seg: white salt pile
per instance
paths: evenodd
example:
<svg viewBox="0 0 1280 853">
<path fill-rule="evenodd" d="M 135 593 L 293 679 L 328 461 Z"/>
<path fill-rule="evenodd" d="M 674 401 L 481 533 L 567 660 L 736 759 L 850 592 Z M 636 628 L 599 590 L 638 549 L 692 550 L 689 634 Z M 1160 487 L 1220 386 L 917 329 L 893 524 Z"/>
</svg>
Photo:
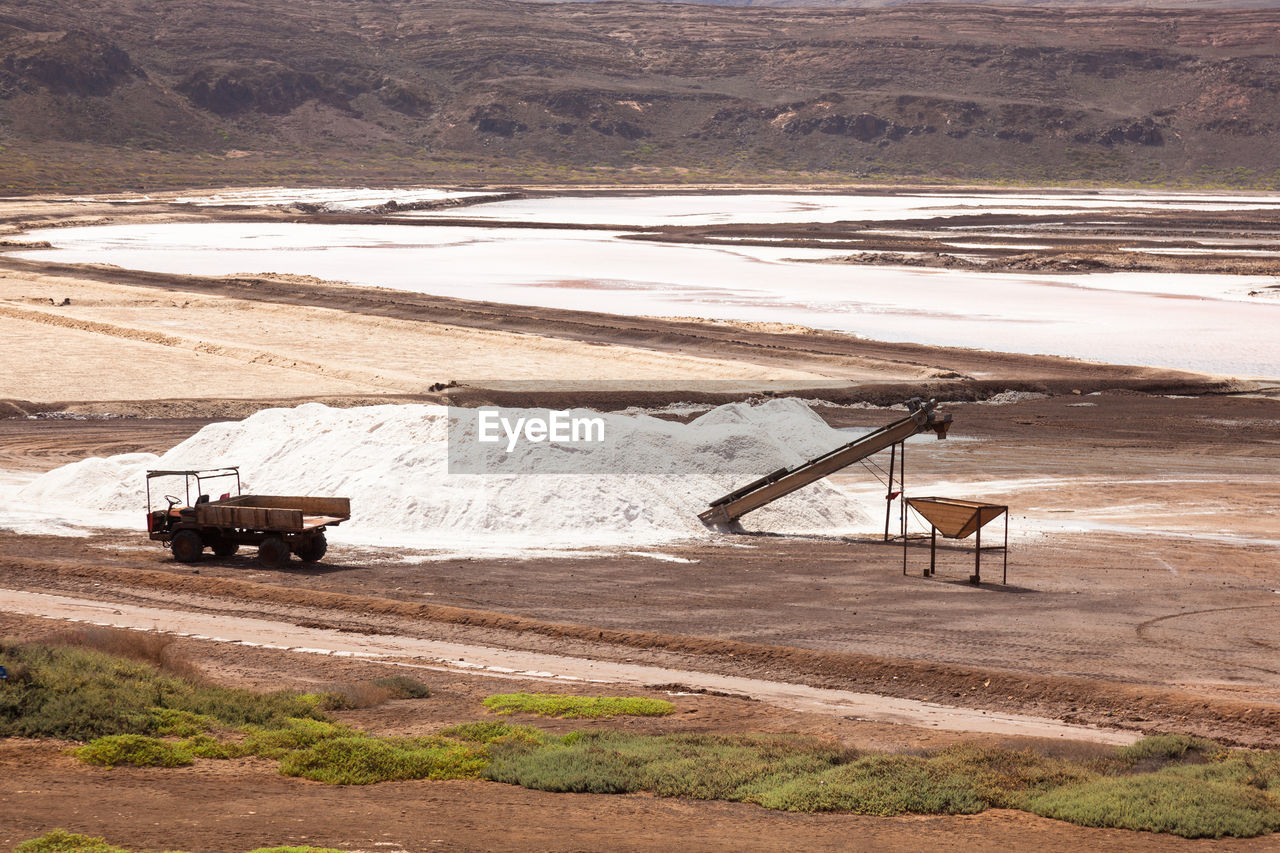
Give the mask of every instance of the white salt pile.
<svg viewBox="0 0 1280 853">
<path fill-rule="evenodd" d="M 242 421 L 210 425 L 161 456 L 137 454 L 83 460 L 45 474 L 17 492 L 17 502 L 29 508 L 56 508 L 65 515 L 69 505 L 115 524 L 140 525 L 143 515 L 145 470 L 241 466 L 245 493 L 350 496 L 353 519 L 330 535 L 334 541 L 471 553 L 645 545 L 715 536 L 696 517 L 711 500 L 762 475 L 802 461 L 848 441 L 850 436 L 830 428 L 800 401 L 783 399 L 721 406 L 685 425 L 642 415 L 573 411 L 573 415 L 604 419 L 608 441 L 603 445 L 575 444 L 572 453 L 605 455 L 584 461 L 576 474 L 538 474 L 537 457 L 518 446 L 498 475 L 448 472 L 449 408 L 400 404 L 338 410 L 317 404 L 262 411 Z M 782 533 L 842 533 L 869 528 L 869 516 L 847 496 L 822 481 L 743 518 L 745 528 Z M 181 485 L 163 481 L 158 490 L 184 495 Z M 467 447 L 454 439 L 454 460 Z M 504 453 L 490 444 L 474 453 Z"/>
<path fill-rule="evenodd" d="M 1011 390 L 1007 390 L 993 395 L 985 400 L 977 401 L 982 405 L 1006 405 L 1020 402 L 1047 399 L 1052 395 L 1046 393 Z"/>
</svg>

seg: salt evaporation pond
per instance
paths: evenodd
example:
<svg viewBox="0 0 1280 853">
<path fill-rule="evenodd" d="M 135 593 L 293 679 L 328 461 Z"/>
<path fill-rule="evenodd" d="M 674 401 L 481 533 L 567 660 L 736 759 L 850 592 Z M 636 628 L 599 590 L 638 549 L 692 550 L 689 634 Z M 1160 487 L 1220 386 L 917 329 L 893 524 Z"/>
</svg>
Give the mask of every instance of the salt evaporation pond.
<svg viewBox="0 0 1280 853">
<path fill-rule="evenodd" d="M 514 200 L 467 208 L 464 215 L 477 220 L 566 223 L 584 225 L 626 225 L 635 227 L 669 225 L 832 223 L 840 221 L 883 221 L 932 218 L 973 214 L 1012 214 L 1059 215 L 1111 209 L 1145 209 L 1163 211 L 1227 211 L 1275 209 L 1280 206 L 1277 196 L 1090 193 L 1086 194 L 1046 193 L 904 193 L 888 195 L 852 194 L 724 193 L 679 194 L 576 196 Z M 406 213 L 412 218 L 457 217 L 459 210 Z"/>
<path fill-rule="evenodd" d="M 437 406 L 395 404 L 338 410 L 318 404 L 262 411 L 242 421 L 211 424 L 163 455 L 137 453 L 82 460 L 49 472 L 9 493 L 0 504 L 0 526 L 21 529 L 44 514 L 85 526 L 139 529 L 144 518 L 144 475 L 148 469 L 177 470 L 239 464 L 246 489 L 277 494 L 337 495 L 352 498 L 352 521 L 331 531 L 332 541 L 367 545 L 408 547 L 452 554 L 519 553 L 606 547 L 637 547 L 714 537 L 697 518 L 709 501 L 767 472 L 798 463 L 849 441 L 851 436 L 828 426 L 801 401 L 779 398 L 756 405 L 743 403 L 720 406 L 684 425 L 641 414 L 575 412 L 605 419 L 607 444 L 574 444 L 583 473 L 548 473 L 529 445 L 517 449 L 500 476 L 449 472 L 449 409 Z M 827 483 L 818 483 L 747 516 L 744 527 L 781 533 L 837 535 L 874 529 L 874 523 L 861 505 Z M 455 443 L 452 453 L 480 452 L 480 444 Z M 606 455 L 593 465 L 590 454 Z M 510 418 L 525 414 L 505 409 Z"/>
<path fill-rule="evenodd" d="M 1280 300 L 1249 299 L 1247 292 L 1273 285 L 1276 279 L 1253 276 L 1111 273 L 1048 275 L 799 263 L 790 259 L 820 259 L 840 254 L 822 250 L 660 244 L 620 239 L 620 232 L 513 228 L 241 223 L 174 223 L 55 229 L 30 232 L 28 238 L 49 241 L 56 249 L 19 252 L 18 257 L 73 263 L 100 263 L 156 272 L 215 276 L 277 272 L 468 299 L 629 315 L 690 316 L 726 320 L 789 323 L 856 334 L 869 339 L 1072 357 L 1101 362 L 1166 367 L 1235 377 L 1280 378 Z"/>
</svg>

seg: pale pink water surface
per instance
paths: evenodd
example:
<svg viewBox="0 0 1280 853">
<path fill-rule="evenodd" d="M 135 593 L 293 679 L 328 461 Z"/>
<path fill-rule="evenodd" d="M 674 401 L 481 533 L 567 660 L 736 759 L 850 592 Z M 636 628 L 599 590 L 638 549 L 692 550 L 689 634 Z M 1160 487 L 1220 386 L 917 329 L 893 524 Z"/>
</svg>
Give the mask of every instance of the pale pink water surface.
<svg viewBox="0 0 1280 853">
<path fill-rule="evenodd" d="M 1276 277 L 1173 274 L 1095 273 L 1074 276 L 802 263 L 841 254 L 830 250 L 762 247 L 677 245 L 622 239 L 624 231 L 434 226 L 428 217 L 406 225 L 338 225 L 275 223 L 173 223 L 53 229 L 28 233 L 28 239 L 50 241 L 56 249 L 25 251 L 19 256 L 71 263 L 106 263 L 132 269 L 202 275 L 277 272 L 461 298 L 632 315 L 689 316 L 731 320 L 783 322 L 846 332 L 871 339 L 1077 357 L 1096 361 L 1168 367 L 1236 377 L 1280 378 L 1280 301 Z M 623 226 L 729 216 L 748 221 L 826 221 L 823 217 L 853 218 L 859 209 L 885 218 L 919 215 L 922 208 L 988 204 L 1034 212 L 1065 207 L 1139 206 L 1196 209 L 1255 209 L 1280 203 L 1275 197 L 1158 196 L 977 198 L 973 197 L 729 196 L 604 199 L 555 198 L 466 207 L 467 216 L 511 219 L 513 206 L 530 218 L 541 209 L 542 221 L 618 220 Z"/>
</svg>

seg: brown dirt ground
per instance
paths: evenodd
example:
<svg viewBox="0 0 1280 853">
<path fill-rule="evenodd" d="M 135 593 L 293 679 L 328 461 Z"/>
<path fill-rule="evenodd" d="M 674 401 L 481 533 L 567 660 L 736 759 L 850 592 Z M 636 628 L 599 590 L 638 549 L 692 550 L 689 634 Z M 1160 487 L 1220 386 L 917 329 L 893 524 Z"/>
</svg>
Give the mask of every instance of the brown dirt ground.
<svg viewBox="0 0 1280 853">
<path fill-rule="evenodd" d="M 650 796 L 557 795 L 483 782 L 406 782 L 364 787 L 336 787 L 280 776 L 270 762 L 259 760 L 205 761 L 180 769 L 93 768 L 64 754 L 67 743 L 11 739 L 0 741 L 0 798 L 5 807 L 0 842 L 5 848 L 56 827 L 97 835 L 132 848 L 243 851 L 262 844 L 309 844 L 355 850 L 595 850 L 606 846 L 621 850 L 830 850 L 867 849 L 922 850 L 1020 849 L 1033 845 L 1049 850 L 1280 849 L 1271 838 L 1217 842 L 1190 842 L 1164 836 L 1077 827 L 1014 811 L 993 810 L 977 816 L 876 818 L 852 815 L 791 815 L 740 804 L 661 799 Z M 1106 747 L 1028 739 L 967 736 L 784 711 L 733 697 L 678 696 L 673 717 L 619 721 L 518 720 L 559 732 L 604 726 L 651 732 L 802 732 L 836 738 L 855 749 L 931 749 L 962 739 L 1013 748 L 1030 747 L 1067 757 L 1085 758 Z M 380 665 L 185 640 L 177 640 L 179 656 L 219 682 L 259 689 L 324 689 L 386 674 Z M 493 692 L 545 689 L 545 683 L 498 680 L 467 674 L 414 672 L 432 687 L 433 696 L 340 713 L 342 720 L 378 734 L 417 735 L 485 716 L 479 700 Z M 11 637 L 38 638 L 51 632 L 47 620 L 0 616 L 0 631 Z"/>
<path fill-rule="evenodd" d="M 1256 542 L 1105 530 L 1015 538 L 1009 586 L 968 586 L 969 556 L 947 553 L 935 580 L 916 576 L 926 552 L 912 547 L 910 577 L 901 575 L 901 549 L 875 541 L 744 536 L 748 549 L 702 545 L 662 550 L 699 561 L 683 565 L 618 554 L 572 560 L 470 560 L 404 565 L 365 549 L 336 546 L 321 566 L 268 572 L 247 556 L 201 563 L 198 576 L 130 533 L 80 538 L 0 536 L 0 565 L 7 586 L 247 615 L 286 615 L 302 624 L 377 630 L 786 680 L 1147 730 L 1193 731 L 1239 743 L 1276 744 L 1280 686 L 1274 655 L 1276 521 L 1275 457 L 1280 451 L 1280 402 L 1227 396 L 1178 399 L 1117 392 L 1032 400 L 1004 406 L 953 405 L 955 443 L 912 445 L 908 474 L 916 492 L 939 480 L 969 483 L 967 495 L 1011 502 L 1015 528 L 1062 514 L 1104 520 L 1129 512 L 1140 529 L 1145 505 L 1210 507 L 1216 515 L 1187 517 L 1188 532 L 1233 531 Z M 282 840 L 358 846 L 383 839 L 407 849 L 427 849 L 433 840 L 458 848 L 655 849 L 679 839 L 693 849 L 832 847 L 927 849 L 1096 846 L 1132 850 L 1171 844 L 1167 837 L 1091 831 L 1004 811 L 968 818 L 796 817 L 730 804 L 673 802 L 644 797 L 557 797 L 475 783 L 409 783 L 345 791 L 278 777 L 266 766 L 201 764 L 178 771 L 104 771 L 74 766 L 47 745 L 7 744 L 9 802 L 23 803 L 21 791 L 45 791 L 17 823 L 30 836 L 57 825 L 105 835 L 118 843 L 226 850 Z M 162 449 L 206 421 L 136 419 L 109 421 L 0 420 L 0 453 L 12 467 L 44 468 L 93 452 Z M 683 697 L 675 726 L 697 731 L 809 731 L 876 749 L 928 749 L 956 736 L 781 710 L 731 697 Z M 360 665 L 183 640 L 204 671 L 245 686 L 317 685 L 359 678 Z M 432 672 L 434 698 L 351 713 L 350 721 L 380 732 L 421 732 L 475 716 L 481 696 L 522 685 Z M 885 417 L 877 410 L 824 410 L 839 425 L 875 424 Z M 195 799 L 202 807 L 177 822 L 151 803 Z M 49 623 L 7 617 L 4 633 L 39 633 Z M 1042 481 L 1033 492 L 1014 488 L 1026 475 Z M 1265 838 L 1238 845 L 1249 850 L 1276 846 Z M 294 831 L 302 800 L 310 814 Z"/>
<path fill-rule="evenodd" d="M 848 815 L 792 815 L 741 804 L 664 799 L 643 795 L 551 794 L 473 781 L 388 783 L 367 787 L 337 787 L 282 777 L 260 762 L 201 762 L 192 767 L 170 770 L 86 767 L 59 753 L 57 745 L 42 742 L 0 741 L 1 790 L 8 807 L 0 843 L 8 845 L 59 826 L 147 849 L 179 848 L 203 851 L 244 851 L 265 843 L 331 846 L 349 850 L 574 851 L 607 849 L 623 851 L 854 850 L 941 851 L 1035 849 L 1050 851 L 1106 850 L 1280 850 L 1273 839 L 1197 842 L 1163 836 L 1076 827 L 1014 811 L 991 811 L 976 816 L 879 818 Z"/>
<path fill-rule="evenodd" d="M 898 545 L 834 538 L 740 537 L 738 549 L 712 543 L 660 549 L 697 562 L 678 565 L 632 554 L 596 554 L 579 559 L 398 561 L 393 555 L 335 544 L 322 565 L 269 572 L 247 555 L 183 567 L 135 533 L 106 533 L 83 538 L 0 535 L 0 585 L 216 612 L 285 615 L 300 621 L 757 676 L 1146 730 L 1192 731 L 1239 743 L 1276 745 L 1280 707 L 1276 542 L 1280 541 L 1280 403 L 1205 377 L 1066 360 L 885 344 L 807 331 L 513 308 L 291 279 L 199 279 L 33 264 L 0 257 L 0 273 L 25 280 L 114 288 L 122 300 L 85 307 L 82 319 L 142 330 L 147 300 L 193 295 L 308 313 L 317 307 L 348 315 L 353 328 L 374 318 L 420 325 L 424 336 L 448 327 L 539 338 L 538 346 L 625 345 L 656 359 L 674 356 L 748 366 L 758 373 L 864 377 L 823 393 L 832 399 L 892 402 L 921 391 L 967 401 L 1013 387 L 1058 395 L 1009 405 L 951 404 L 957 441 L 910 446 L 909 490 L 987 499 L 1012 506 L 1010 585 L 969 586 L 970 554 L 946 551 L 935 579 L 918 576 L 927 552 L 914 543 L 907 577 Z M 99 770 L 75 765 L 52 744 L 0 741 L 0 843 L 8 845 L 56 826 L 99 834 L 124 845 L 242 851 L 258 844 L 303 841 L 349 847 L 488 849 L 759 849 L 1181 848 L 1168 837 L 1088 830 L 1006 811 L 958 819 L 782 815 L 744 806 L 628 797 L 556 796 L 479 783 L 409 783 L 343 790 L 282 778 L 265 765 L 202 763 L 174 771 Z M 168 448 L 209 421 L 297 400 L 286 391 L 215 399 L 135 397 L 109 400 L 18 392 L 0 423 L 0 470 L 41 471 L 90 455 Z M 877 749 L 924 748 L 949 735 L 787 712 L 729 697 L 682 697 L 676 725 L 707 731 L 814 731 Z M 183 640 L 188 654 L 219 680 L 262 687 L 360 677 L 360 665 Z M 512 683 L 433 673 L 433 698 L 353 713 L 352 721 L 379 731 L 421 731 L 473 716 L 480 697 Z M 498 391 L 477 387 L 446 390 L 456 400 L 612 407 L 691 398 L 676 389 Z M 338 404 L 445 397 L 398 387 L 333 393 Z M 837 426 L 879 426 L 883 410 L 822 409 Z M 115 420 L 31 420 L 21 414 L 61 410 L 135 415 Z M 49 630 L 48 622 L 2 616 L 0 631 L 29 637 Z M 875 490 L 871 475 L 850 470 L 838 479 L 849 488 Z M 998 579 L 996 555 L 986 555 L 983 578 Z M 1268 838 L 1224 847 L 1276 849 Z M 347 365 L 352 376 L 367 380 L 369 364 Z M 708 403 L 742 393 L 700 395 Z M 173 346 L 142 341 L 162 354 Z"/>
</svg>

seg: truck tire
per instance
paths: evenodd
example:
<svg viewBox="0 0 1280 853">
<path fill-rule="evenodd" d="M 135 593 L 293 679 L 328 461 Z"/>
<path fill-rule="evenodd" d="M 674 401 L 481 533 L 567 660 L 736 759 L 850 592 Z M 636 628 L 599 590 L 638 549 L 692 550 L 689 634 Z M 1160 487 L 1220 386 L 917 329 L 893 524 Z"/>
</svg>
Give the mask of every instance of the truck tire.
<svg viewBox="0 0 1280 853">
<path fill-rule="evenodd" d="M 270 536 L 262 540 L 258 547 L 258 560 L 270 568 L 281 568 L 288 562 L 290 551 L 289 547 L 283 538 L 276 536 Z"/>
<path fill-rule="evenodd" d="M 302 542 L 295 550 L 300 559 L 305 562 L 312 563 L 316 562 L 323 558 L 327 551 L 327 539 L 323 533 L 318 533 Z"/>
<path fill-rule="evenodd" d="M 239 544 L 223 537 L 220 537 L 211 543 L 211 549 L 216 556 L 224 558 L 236 554 L 239 548 Z"/>
<path fill-rule="evenodd" d="M 199 533 L 192 530 L 181 530 L 175 534 L 171 542 L 171 549 L 175 560 L 186 563 L 194 563 L 201 559 L 204 548 L 204 543 Z"/>
</svg>

